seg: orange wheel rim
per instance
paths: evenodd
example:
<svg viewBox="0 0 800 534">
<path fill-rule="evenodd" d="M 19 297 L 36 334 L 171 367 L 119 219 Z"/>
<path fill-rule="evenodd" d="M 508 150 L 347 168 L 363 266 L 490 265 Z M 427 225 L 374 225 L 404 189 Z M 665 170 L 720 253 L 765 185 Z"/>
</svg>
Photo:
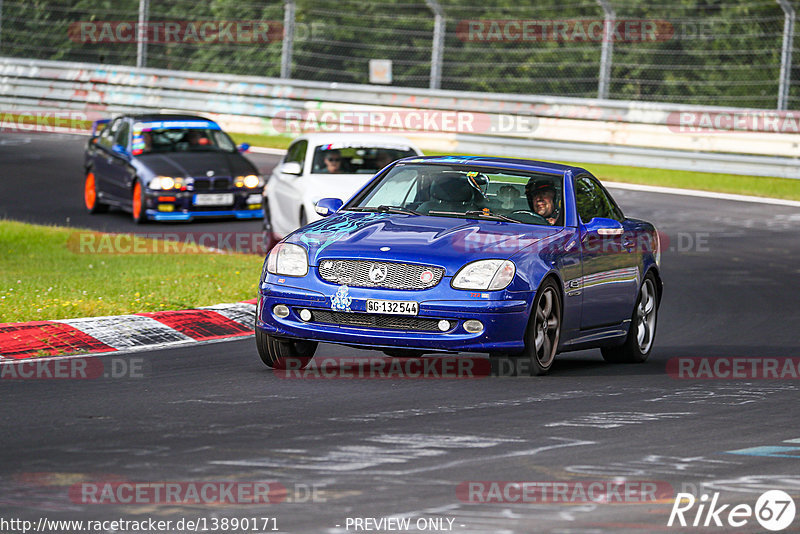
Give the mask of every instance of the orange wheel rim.
<svg viewBox="0 0 800 534">
<path fill-rule="evenodd" d="M 96 190 L 94 174 L 92 172 L 88 172 L 86 177 L 84 194 L 86 207 L 90 210 L 94 208 L 96 200 Z"/>
<path fill-rule="evenodd" d="M 134 218 L 139 219 L 141 212 L 141 188 L 138 182 L 135 185 L 133 193 L 133 214 Z"/>
</svg>

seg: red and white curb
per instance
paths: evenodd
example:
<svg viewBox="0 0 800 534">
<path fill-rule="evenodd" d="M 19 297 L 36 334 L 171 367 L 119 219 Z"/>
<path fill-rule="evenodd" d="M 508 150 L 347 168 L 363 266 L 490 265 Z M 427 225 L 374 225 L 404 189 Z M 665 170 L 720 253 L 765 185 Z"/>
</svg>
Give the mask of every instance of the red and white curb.
<svg viewBox="0 0 800 534">
<path fill-rule="evenodd" d="M 16 360 L 36 357 L 151 349 L 174 345 L 225 339 L 253 335 L 256 309 L 255 300 L 236 303 L 224 304 L 187 310 L 144 313 L 130 315 L 0 324 L 0 361 Z"/>
</svg>

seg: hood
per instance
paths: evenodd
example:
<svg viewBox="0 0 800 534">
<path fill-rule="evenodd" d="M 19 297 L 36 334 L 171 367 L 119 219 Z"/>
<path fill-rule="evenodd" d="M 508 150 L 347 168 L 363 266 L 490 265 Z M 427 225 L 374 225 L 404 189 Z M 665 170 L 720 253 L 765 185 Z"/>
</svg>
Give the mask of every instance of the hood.
<svg viewBox="0 0 800 534">
<path fill-rule="evenodd" d="M 561 231 L 561 227 L 554 227 L 458 218 L 360 212 L 345 212 L 313 223 L 290 235 L 285 242 L 300 244 L 308 248 L 310 264 L 316 266 L 321 258 L 360 258 L 376 260 L 431 264 L 445 268 L 447 276 L 451 276 L 466 263 L 480 259 L 498 258 L 503 259 L 509 258 L 524 248 Z"/>
<path fill-rule="evenodd" d="M 159 175 L 191 177 L 206 176 L 206 172 L 213 169 L 215 176 L 234 176 L 252 174 L 258 174 L 257 169 L 246 159 L 238 153 L 214 152 L 177 152 L 173 153 L 154 153 L 138 157 L 139 162 L 154 174 Z"/>
</svg>

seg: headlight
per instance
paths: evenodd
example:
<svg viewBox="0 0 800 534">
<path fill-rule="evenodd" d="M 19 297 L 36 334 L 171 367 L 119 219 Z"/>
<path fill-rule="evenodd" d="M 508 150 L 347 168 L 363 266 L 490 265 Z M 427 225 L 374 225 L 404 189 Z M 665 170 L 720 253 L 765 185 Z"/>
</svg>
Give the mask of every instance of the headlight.
<svg viewBox="0 0 800 534">
<path fill-rule="evenodd" d="M 451 284 L 453 288 L 458 289 L 485 290 L 501 290 L 508 286 L 512 280 L 515 274 L 515 266 L 513 262 L 506 260 L 493 259 L 491 260 L 481 260 L 470 263 L 461 268 L 453 278 Z"/>
<path fill-rule="evenodd" d="M 174 178 L 166 176 L 157 176 L 150 181 L 148 188 L 152 190 L 161 190 L 180 189 L 184 188 L 186 184 L 184 179 L 181 177 Z"/>
<path fill-rule="evenodd" d="M 264 181 L 262 177 L 258 175 L 250 174 L 252 175 L 241 176 L 237 176 L 234 181 L 234 185 L 237 187 L 254 188 L 264 185 Z"/>
<path fill-rule="evenodd" d="M 291 244 L 277 244 L 271 251 L 267 260 L 267 271 L 272 274 L 301 277 L 308 273 L 308 258 L 306 250 L 302 246 Z"/>
</svg>

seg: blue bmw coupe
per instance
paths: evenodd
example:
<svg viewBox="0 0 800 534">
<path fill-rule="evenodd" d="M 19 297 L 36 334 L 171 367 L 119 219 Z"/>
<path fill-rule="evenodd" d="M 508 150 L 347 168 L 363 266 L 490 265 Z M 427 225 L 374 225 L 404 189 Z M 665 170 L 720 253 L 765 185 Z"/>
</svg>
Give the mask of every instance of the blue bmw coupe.
<svg viewBox="0 0 800 534">
<path fill-rule="evenodd" d="M 294 359 L 303 367 L 312 359 L 319 341 L 380 350 L 392 356 L 413 357 L 432 352 L 483 352 L 525 363 L 533 376 L 548 373 L 558 352 L 599 347 L 607 362 L 643 362 L 652 350 L 662 289 L 659 236 L 652 223 L 626 217 L 608 192 L 592 174 L 581 168 L 521 159 L 446 156 L 405 158 L 382 170 L 344 205 L 337 199 L 321 199 L 315 209 L 325 218 L 299 229 L 277 244 L 266 258 L 260 280 L 255 334 L 258 353 L 268 367 L 281 368 Z"/>
</svg>

